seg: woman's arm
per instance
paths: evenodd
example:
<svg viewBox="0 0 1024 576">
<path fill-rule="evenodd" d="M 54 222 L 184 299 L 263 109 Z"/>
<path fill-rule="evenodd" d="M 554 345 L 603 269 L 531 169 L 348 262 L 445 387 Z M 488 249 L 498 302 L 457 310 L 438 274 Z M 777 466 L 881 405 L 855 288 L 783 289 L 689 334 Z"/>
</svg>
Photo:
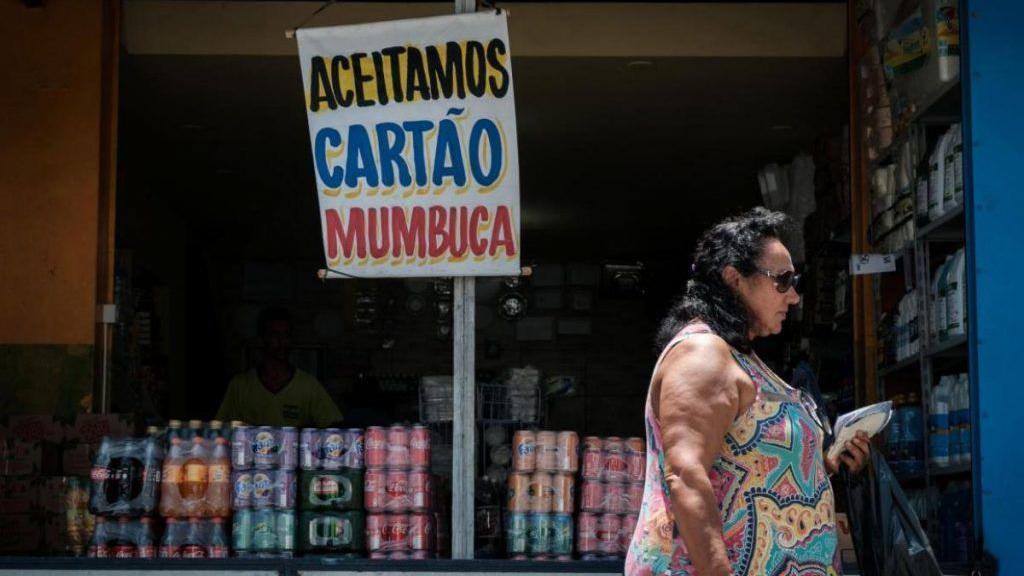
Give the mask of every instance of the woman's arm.
<svg viewBox="0 0 1024 576">
<path fill-rule="evenodd" d="M 736 416 L 740 405 L 739 368 L 732 360 L 728 346 L 719 338 L 709 335 L 694 335 L 672 350 L 663 365 L 659 398 L 659 421 L 663 437 L 666 469 L 665 474 L 669 488 L 673 512 L 691 560 L 701 576 L 731 575 L 731 567 L 723 540 L 719 506 L 709 476 L 711 468 L 718 456 L 724 437 Z"/>
</svg>

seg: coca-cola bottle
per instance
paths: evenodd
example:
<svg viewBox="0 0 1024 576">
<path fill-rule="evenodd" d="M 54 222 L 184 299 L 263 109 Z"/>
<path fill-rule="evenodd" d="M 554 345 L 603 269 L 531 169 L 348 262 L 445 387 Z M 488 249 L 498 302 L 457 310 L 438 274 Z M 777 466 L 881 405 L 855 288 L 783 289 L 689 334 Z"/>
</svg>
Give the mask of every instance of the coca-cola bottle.
<svg viewBox="0 0 1024 576">
<path fill-rule="evenodd" d="M 152 526 L 152 519 L 149 517 L 142 517 L 139 522 L 138 531 L 135 541 L 138 558 L 152 559 L 157 557 L 157 550 L 154 532 Z"/>
<path fill-rule="evenodd" d="M 186 434 L 186 441 L 190 441 L 197 437 L 201 438 L 204 436 L 202 426 L 203 424 L 201 420 L 190 420 L 188 424 L 188 428 Z"/>
<path fill-rule="evenodd" d="M 95 515 L 106 514 L 110 508 L 107 498 L 107 484 L 110 474 L 109 469 L 111 446 L 111 438 L 104 436 L 100 444 L 93 461 L 90 473 L 90 497 L 89 508 L 91 513 Z"/>
<path fill-rule="evenodd" d="M 87 556 L 93 558 L 106 558 L 110 557 L 110 551 L 108 537 L 108 526 L 106 518 L 102 516 L 96 516 L 94 522 L 94 530 L 87 549 Z"/>
<path fill-rule="evenodd" d="M 182 438 L 176 434 L 169 435 L 170 442 L 166 457 L 163 463 L 161 485 L 160 514 L 165 517 L 181 517 L 185 515 L 181 501 L 180 485 L 181 481 L 184 450 Z"/>
<path fill-rule="evenodd" d="M 160 500 L 160 493 L 164 452 L 162 445 L 157 435 L 148 435 L 145 441 L 143 460 L 142 489 L 138 499 L 138 506 L 141 510 L 141 514 L 150 515 L 157 511 Z"/>
<path fill-rule="evenodd" d="M 166 518 L 165 529 L 161 542 L 159 553 L 159 558 L 181 558 L 182 554 L 181 547 L 181 523 L 175 518 Z"/>
<path fill-rule="evenodd" d="M 182 558 L 205 558 L 207 553 L 206 541 L 202 523 L 199 518 L 193 517 L 188 519 L 188 528 L 181 547 L 181 554 Z"/>
<path fill-rule="evenodd" d="M 115 538 L 110 547 L 112 557 L 121 559 L 138 557 L 137 549 L 135 544 L 134 531 L 130 519 L 122 516 L 119 520 Z"/>
<path fill-rule="evenodd" d="M 223 518 L 213 518 L 210 524 L 208 537 L 207 558 L 228 558 L 228 542 L 223 523 Z"/>
<path fill-rule="evenodd" d="M 206 492 L 207 515 L 214 517 L 227 517 L 230 513 L 232 481 L 231 476 L 230 446 L 226 438 L 219 436 L 214 439 L 213 449 L 209 459 L 208 476 L 209 483 Z"/>
<path fill-rule="evenodd" d="M 169 446 L 173 438 L 182 438 L 182 422 L 179 420 L 169 420 L 165 436 L 165 443 Z"/>
</svg>

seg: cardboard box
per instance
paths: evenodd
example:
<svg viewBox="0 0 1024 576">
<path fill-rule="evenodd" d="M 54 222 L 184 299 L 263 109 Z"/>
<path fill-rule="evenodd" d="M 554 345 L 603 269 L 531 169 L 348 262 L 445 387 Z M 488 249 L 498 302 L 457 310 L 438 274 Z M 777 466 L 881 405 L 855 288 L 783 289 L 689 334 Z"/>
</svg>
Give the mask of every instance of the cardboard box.
<svg viewBox="0 0 1024 576">
<path fill-rule="evenodd" d="M 75 443 L 77 444 L 65 444 L 62 450 L 61 459 L 61 473 L 67 476 L 73 476 L 86 477 L 90 475 L 92 462 L 99 445 L 97 444 Z"/>
<path fill-rule="evenodd" d="M 7 445 L 6 456 L 3 462 L 3 474 L 9 476 L 28 476 L 42 473 L 44 466 L 44 446 L 54 447 L 57 445 L 40 442 L 31 442 L 19 440 L 8 440 Z"/>
<path fill-rule="evenodd" d="M 0 513 L 7 514 L 28 514 L 36 507 L 38 500 L 38 493 L 35 477 L 25 477 L 3 477 L 0 481 Z"/>
<path fill-rule="evenodd" d="M 11 438 L 30 443 L 40 443 L 44 441 L 59 443 L 63 440 L 64 429 L 61 425 L 54 421 L 53 417 L 48 415 L 21 415 L 10 417 L 8 421 L 7 432 Z"/>
<path fill-rule="evenodd" d="M 73 425 L 64 429 L 64 439 L 66 443 L 73 444 L 83 443 L 90 444 L 98 444 L 104 436 L 119 437 L 132 437 L 135 432 L 134 416 L 130 414 L 78 414 Z"/>
</svg>

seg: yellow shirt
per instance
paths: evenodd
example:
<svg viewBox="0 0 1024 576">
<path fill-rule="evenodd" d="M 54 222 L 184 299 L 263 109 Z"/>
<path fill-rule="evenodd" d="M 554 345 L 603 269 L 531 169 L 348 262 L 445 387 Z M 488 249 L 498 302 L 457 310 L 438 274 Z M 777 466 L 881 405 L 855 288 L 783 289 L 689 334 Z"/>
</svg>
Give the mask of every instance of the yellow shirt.
<svg viewBox="0 0 1024 576">
<path fill-rule="evenodd" d="M 251 425 L 311 427 L 325 427 L 342 420 L 343 416 L 339 408 L 316 378 L 302 370 L 296 369 L 292 379 L 276 393 L 269 391 L 261 382 L 255 368 L 235 376 L 230 382 L 217 414 L 217 419 L 224 421 L 239 420 Z"/>
</svg>

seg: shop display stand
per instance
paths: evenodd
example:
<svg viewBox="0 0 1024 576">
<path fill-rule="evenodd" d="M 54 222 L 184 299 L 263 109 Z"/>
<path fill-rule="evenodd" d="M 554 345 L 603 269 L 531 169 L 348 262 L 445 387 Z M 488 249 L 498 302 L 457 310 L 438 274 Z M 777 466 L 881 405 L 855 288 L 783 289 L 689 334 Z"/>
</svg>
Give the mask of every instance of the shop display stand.
<svg viewBox="0 0 1024 576">
<path fill-rule="evenodd" d="M 912 393 L 918 396 L 924 429 L 921 472 L 898 475 L 901 485 L 907 491 L 924 490 L 926 511 L 921 519 L 945 573 L 956 573 L 963 565 L 941 562 L 950 552 L 943 549 L 944 534 L 940 519 L 942 499 L 930 497 L 955 482 L 971 482 L 975 454 L 970 463 L 938 467 L 930 463 L 928 425 L 931 399 L 942 375 L 968 372 L 968 333 L 939 340 L 930 322 L 932 273 L 945 258 L 970 242 L 965 231 L 964 205 L 970 205 L 970 181 L 964 178 L 964 199 L 958 207 L 931 221 L 918 223 L 913 239 L 891 250 L 880 249 L 882 241 L 907 221 L 897 222 L 883 230 L 878 230 L 871 215 L 872 196 L 869 184 L 873 171 L 897 161 L 901 147 L 909 137 L 911 124 L 924 132 L 925 160 L 932 152 L 939 135 L 952 124 L 961 122 L 961 82 L 957 79 L 939 83 L 910 95 L 912 111 L 892 121 L 894 132 L 890 145 L 877 151 L 875 158 L 869 160 L 864 126 L 871 122 L 863 116 L 861 90 L 864 80 L 858 72 L 862 59 L 872 47 L 885 47 L 885 34 L 878 34 L 882 41 L 867 41 L 863 18 L 871 18 L 872 14 L 858 15 L 851 10 L 851 118 L 852 192 L 856 215 L 853 220 L 854 253 L 891 252 L 896 255 L 897 273 L 880 274 L 861 280 L 864 292 L 854 299 L 859 380 L 864 388 L 858 391 L 859 405 Z M 878 330 L 885 315 L 894 312 L 900 297 L 911 292 L 917 292 L 919 351 L 897 361 L 894 356 L 878 364 L 882 337 Z M 970 331 L 973 318 L 968 317 L 965 324 Z M 975 542 L 968 542 L 968 551 L 973 553 Z M 916 204 L 910 218 L 916 218 Z"/>
</svg>

